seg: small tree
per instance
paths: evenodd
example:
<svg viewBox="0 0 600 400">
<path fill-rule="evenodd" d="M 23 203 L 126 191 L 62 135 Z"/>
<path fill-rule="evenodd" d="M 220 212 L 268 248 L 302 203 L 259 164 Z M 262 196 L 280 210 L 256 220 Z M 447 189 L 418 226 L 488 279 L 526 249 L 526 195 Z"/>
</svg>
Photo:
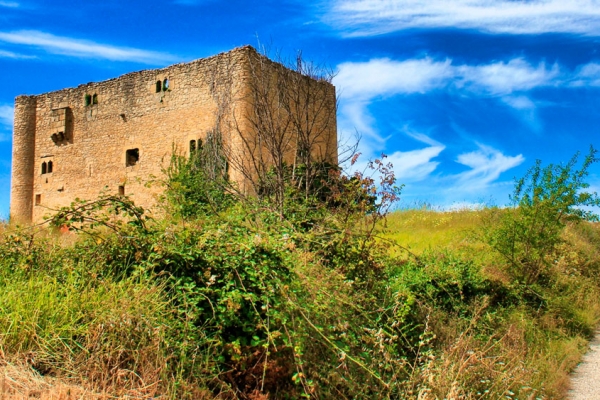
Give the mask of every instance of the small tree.
<svg viewBox="0 0 600 400">
<path fill-rule="evenodd" d="M 306 197 L 312 196 L 316 188 L 323 187 L 317 181 L 328 175 L 328 169 L 337 167 L 336 89 L 330 84 L 333 74 L 330 70 L 305 61 L 300 52 L 292 63 L 279 57 L 274 61 L 250 48 L 242 58 L 224 58 L 212 74 L 207 74 L 217 108 L 217 129 L 227 133 L 224 149 L 233 174 L 241 178 L 244 183 L 240 189 L 242 193 L 270 199 L 283 214 L 285 193 L 291 183 Z"/>
<path fill-rule="evenodd" d="M 589 153 L 585 158 L 580 168 L 577 168 L 579 152 L 565 165 L 550 165 L 542 167 L 541 161 L 537 160 L 534 166 L 520 179 L 516 181 L 514 192 L 510 197 L 512 208 L 501 212 L 498 220 L 488 221 L 484 228 L 484 239 L 509 262 L 514 276 L 528 284 L 536 282 L 542 273 L 550 266 L 551 256 L 559 243 L 563 240 L 561 235 L 566 223 L 570 221 L 597 220 L 597 216 L 588 207 L 600 206 L 600 201 L 597 194 L 585 191 L 590 186 L 585 181 L 591 165 L 599 160 L 596 156 L 597 151 L 591 146 Z"/>
</svg>

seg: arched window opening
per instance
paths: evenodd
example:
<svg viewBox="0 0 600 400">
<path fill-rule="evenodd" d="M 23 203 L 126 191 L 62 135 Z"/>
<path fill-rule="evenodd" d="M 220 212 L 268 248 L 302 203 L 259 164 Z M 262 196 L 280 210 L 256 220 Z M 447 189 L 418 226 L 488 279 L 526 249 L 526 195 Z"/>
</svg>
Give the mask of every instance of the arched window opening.
<svg viewBox="0 0 600 400">
<path fill-rule="evenodd" d="M 41 168 L 41 174 L 46 174 L 47 172 L 47 163 L 45 162 L 43 162 Z"/>
<path fill-rule="evenodd" d="M 51 161 L 49 161 L 47 167 L 47 171 L 48 173 L 52 173 L 53 171 L 53 162 Z"/>
<path fill-rule="evenodd" d="M 125 187 L 124 185 L 120 185 L 118 188 L 118 192 L 120 196 L 124 196 L 125 194 Z"/>
<path fill-rule="evenodd" d="M 194 153 L 196 149 L 196 140 L 190 140 L 189 149 L 190 150 L 190 154 Z"/>
<path fill-rule="evenodd" d="M 202 149 L 203 144 L 202 139 L 198 139 L 197 144 L 198 149 Z"/>
<path fill-rule="evenodd" d="M 92 98 L 92 104 L 98 104 L 98 98 L 97 94 L 94 94 Z"/>
<path fill-rule="evenodd" d="M 169 79 L 167 78 L 165 78 L 163 82 L 163 91 L 167 91 L 169 88 Z"/>
<path fill-rule="evenodd" d="M 91 105 L 92 101 L 92 96 L 88 94 L 86 95 L 85 96 L 85 101 L 84 99 L 85 106 L 87 106 Z"/>
<path fill-rule="evenodd" d="M 161 92 L 162 88 L 162 84 L 160 80 L 159 79 L 156 83 L 156 93 L 157 93 Z"/>
</svg>

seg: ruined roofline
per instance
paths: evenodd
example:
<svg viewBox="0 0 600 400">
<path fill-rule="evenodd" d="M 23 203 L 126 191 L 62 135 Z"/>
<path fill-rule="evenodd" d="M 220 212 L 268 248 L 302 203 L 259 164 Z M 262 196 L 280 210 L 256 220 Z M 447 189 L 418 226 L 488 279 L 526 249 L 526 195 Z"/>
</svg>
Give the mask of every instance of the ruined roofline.
<svg viewBox="0 0 600 400">
<path fill-rule="evenodd" d="M 15 99 L 26 98 L 34 98 L 72 90 L 78 90 L 87 87 L 94 87 L 105 84 L 125 78 L 143 74 L 154 73 L 159 74 L 173 68 L 182 67 L 195 64 L 209 63 L 223 57 L 238 53 L 250 52 L 262 57 L 268 58 L 262 55 L 251 45 L 244 45 L 228 51 L 219 53 L 214 55 L 189 61 L 172 64 L 161 68 L 151 69 L 147 69 L 129 72 L 119 76 L 101 81 L 89 82 L 85 84 L 81 84 L 75 87 L 67 87 L 51 91 L 33 95 L 27 94 L 18 95 Z"/>
<path fill-rule="evenodd" d="M 290 68 L 282 62 L 273 60 L 261 53 L 251 45 L 243 45 L 228 51 L 219 53 L 214 55 L 189 61 L 169 65 L 161 68 L 151 69 L 147 69 L 129 72 L 122 75 L 101 81 L 89 82 L 85 84 L 81 84 L 75 87 L 67 87 L 38 94 L 22 94 L 17 96 L 15 100 L 19 99 L 34 98 L 50 95 L 61 92 L 66 92 L 74 90 L 80 90 L 84 88 L 96 87 L 116 81 L 139 75 L 152 73 L 156 74 L 160 74 L 172 69 L 197 64 L 210 63 L 220 58 L 238 53 L 243 54 L 245 51 L 249 55 L 263 60 L 277 68 L 282 68 L 309 78 L 317 82 L 333 86 L 332 83 L 324 79 L 320 79 L 304 74 L 302 74 Z"/>
</svg>

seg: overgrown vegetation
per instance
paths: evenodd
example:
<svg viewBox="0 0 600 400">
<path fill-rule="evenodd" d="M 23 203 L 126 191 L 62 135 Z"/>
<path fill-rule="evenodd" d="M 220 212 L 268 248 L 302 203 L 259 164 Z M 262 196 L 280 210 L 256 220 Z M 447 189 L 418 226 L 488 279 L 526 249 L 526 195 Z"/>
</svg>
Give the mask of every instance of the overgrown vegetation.
<svg viewBox="0 0 600 400">
<path fill-rule="evenodd" d="M 560 398 L 565 392 L 568 371 L 574 366 L 600 315 L 600 229 L 583 205 L 598 205 L 596 197 L 585 193 L 587 168 L 596 161 L 594 149 L 577 170 L 577 158 L 563 166 L 542 167 L 539 163 L 516 185 L 513 208 L 454 212 L 415 211 L 387 213 L 400 194 L 389 165 L 380 160 L 372 163 L 373 177 L 362 174 L 344 178 L 338 169 L 325 166 L 311 186 L 311 196 L 291 179 L 283 203 L 268 196 L 239 200 L 228 189 L 224 164 L 215 165 L 200 148 L 190 160 L 175 156 L 166 172 L 165 217 L 151 220 L 125 196 L 106 196 L 90 202 L 80 201 L 49 216 L 50 229 L 5 227 L 0 242 L 0 355 L 4 362 L 25 362 L 41 374 L 57 377 L 107 395 L 183 399 L 259 399 L 314 398 L 327 399 Z M 211 164 L 215 175 L 208 179 Z"/>
</svg>

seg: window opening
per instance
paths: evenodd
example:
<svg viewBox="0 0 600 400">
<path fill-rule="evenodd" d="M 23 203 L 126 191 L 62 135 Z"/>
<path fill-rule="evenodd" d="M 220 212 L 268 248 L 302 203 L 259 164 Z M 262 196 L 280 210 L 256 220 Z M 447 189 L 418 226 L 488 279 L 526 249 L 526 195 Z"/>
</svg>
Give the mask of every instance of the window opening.
<svg viewBox="0 0 600 400">
<path fill-rule="evenodd" d="M 195 152 L 196 148 L 196 140 L 190 140 L 190 154 Z"/>
<path fill-rule="evenodd" d="M 53 171 L 53 162 L 51 161 L 49 161 L 47 165 L 47 171 L 48 173 L 52 173 Z"/>
<path fill-rule="evenodd" d="M 97 94 L 94 94 L 92 98 L 92 104 L 98 104 L 98 98 Z"/>
<path fill-rule="evenodd" d="M 92 96 L 88 94 L 89 95 L 85 95 L 85 106 L 87 106 L 91 105 L 92 101 Z"/>
<path fill-rule="evenodd" d="M 120 185 L 118 188 L 118 192 L 120 196 L 124 196 L 125 194 L 125 187 L 124 185 Z"/>
<path fill-rule="evenodd" d="M 157 93 L 161 92 L 162 88 L 162 84 L 160 80 L 159 79 L 156 83 L 156 93 Z"/>
<path fill-rule="evenodd" d="M 167 91 L 169 88 L 169 79 L 167 78 L 165 78 L 163 82 L 163 91 Z"/>
<path fill-rule="evenodd" d="M 139 160 L 139 150 L 140 149 L 136 148 L 134 149 L 130 149 L 126 151 L 126 166 L 132 166 L 136 165 Z"/>
<path fill-rule="evenodd" d="M 41 168 L 41 174 L 46 174 L 47 172 L 47 163 L 45 162 L 43 162 Z"/>
<path fill-rule="evenodd" d="M 41 194 L 36 194 L 35 199 L 35 205 L 40 205 L 41 203 Z"/>
</svg>

